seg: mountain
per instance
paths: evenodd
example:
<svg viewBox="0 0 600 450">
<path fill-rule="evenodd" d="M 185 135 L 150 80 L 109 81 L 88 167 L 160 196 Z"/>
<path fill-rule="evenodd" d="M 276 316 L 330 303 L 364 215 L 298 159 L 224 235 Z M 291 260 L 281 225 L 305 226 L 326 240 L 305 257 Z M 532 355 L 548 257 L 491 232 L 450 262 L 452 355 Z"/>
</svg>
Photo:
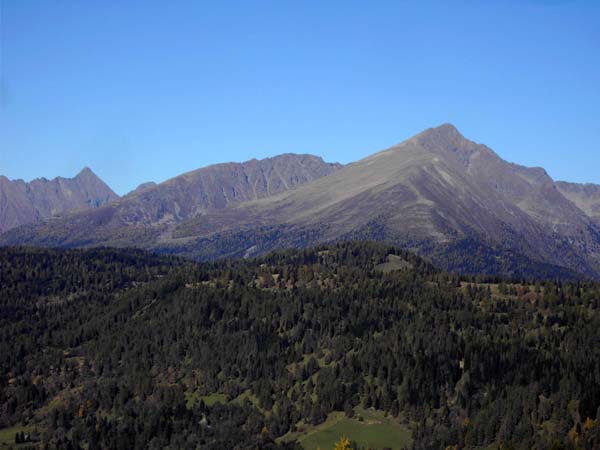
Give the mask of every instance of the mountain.
<svg viewBox="0 0 600 450">
<path fill-rule="evenodd" d="M 208 257 L 225 255 L 235 256 L 258 253 L 288 245 L 304 245 L 350 238 L 385 240 L 410 247 L 443 261 L 449 258 L 439 249 L 452 248 L 457 254 L 456 243 L 470 240 L 494 254 L 512 254 L 594 275 L 598 275 L 600 248 L 600 231 L 594 220 L 560 192 L 551 178 L 540 168 L 528 168 L 506 162 L 486 146 L 467 140 L 450 124 L 425 131 L 398 145 L 349 165 L 329 176 L 292 191 L 215 214 L 203 214 L 178 226 L 167 246 L 192 249 L 190 253 Z M 205 239 L 216 233 L 220 241 L 240 243 L 224 250 L 218 239 Z M 264 230 L 260 240 L 252 243 L 251 236 L 258 229 Z M 213 254 L 206 251 L 207 243 L 217 247 Z M 472 266 L 475 271 L 485 270 L 486 261 L 480 267 Z M 461 269 L 460 265 L 443 264 L 447 267 Z M 193 237 L 204 237 L 194 242 Z"/>
<path fill-rule="evenodd" d="M 158 184 L 157 183 L 150 181 L 151 182 L 146 182 L 141 184 L 135 189 L 126 194 L 127 196 L 131 195 L 135 195 L 154 187 Z"/>
<path fill-rule="evenodd" d="M 340 168 L 342 165 L 326 163 L 321 158 L 311 155 L 284 154 L 275 157 L 258 160 L 254 159 L 243 163 L 227 163 L 214 165 L 183 174 L 158 185 L 144 183 L 125 199 L 113 205 L 114 219 L 128 225 L 137 224 L 155 224 L 181 221 L 208 212 L 227 208 L 242 202 L 259 199 L 280 193 L 295 186 L 307 183 L 329 174 Z"/>
<path fill-rule="evenodd" d="M 49 221 L 39 226 L 35 225 L 11 231 L 3 236 L 3 243 L 18 241 L 34 245 L 67 246 L 109 245 L 150 247 L 179 223 L 194 217 L 234 206 L 242 202 L 265 198 L 338 171 L 342 165 L 323 162 L 321 158 L 311 155 L 284 154 L 275 157 L 238 163 L 217 164 L 186 173 L 157 185 L 144 185 L 121 199 L 96 210 L 91 214 L 80 212 L 71 215 L 67 218 Z"/>
<path fill-rule="evenodd" d="M 592 184 L 591 183 L 581 184 L 565 182 L 560 181 L 556 183 L 557 188 L 562 194 L 576 205 L 597 223 L 600 223 L 600 185 Z"/>
<path fill-rule="evenodd" d="M 1 243 L 65 246 L 115 245 L 136 246 L 203 259 L 223 257 L 247 257 L 283 247 L 304 247 L 318 243 L 352 239 L 388 241 L 419 252 L 446 269 L 466 272 L 545 277 L 569 276 L 576 272 L 595 277 L 600 277 L 600 229 L 597 219 L 585 208 L 582 194 L 565 194 L 543 169 L 525 167 L 503 161 L 492 149 L 464 138 L 453 125 L 446 124 L 425 131 L 395 146 L 343 167 L 323 166 L 319 177 L 307 177 L 292 190 L 282 182 L 273 189 L 266 182 L 258 183 L 262 190 L 255 190 L 256 182 L 247 182 L 246 172 L 238 165 L 220 165 L 183 175 L 132 197 L 92 211 L 78 213 L 67 218 L 11 231 L 0 238 Z M 245 189 L 232 189 L 241 182 Z"/>
<path fill-rule="evenodd" d="M 10 180 L 4 176 L 0 176 L 0 232 L 25 224 L 39 221 L 74 210 L 99 207 L 119 198 L 107 185 L 88 168 L 84 168 L 78 175 L 73 178 L 58 177 L 51 180 L 43 178 L 36 179 L 28 183 L 22 180 Z"/>
</svg>

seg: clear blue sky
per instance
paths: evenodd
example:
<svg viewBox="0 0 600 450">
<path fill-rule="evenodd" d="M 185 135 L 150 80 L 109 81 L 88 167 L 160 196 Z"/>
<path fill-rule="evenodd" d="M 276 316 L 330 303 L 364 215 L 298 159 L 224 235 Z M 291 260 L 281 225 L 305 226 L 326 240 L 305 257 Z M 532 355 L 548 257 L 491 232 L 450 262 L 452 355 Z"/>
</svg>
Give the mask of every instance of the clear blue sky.
<svg viewBox="0 0 600 450">
<path fill-rule="evenodd" d="M 0 173 L 12 178 L 71 176 L 87 165 L 121 194 L 148 180 L 161 181 L 183 172 L 216 162 L 244 160 L 287 152 L 310 152 L 332 161 L 350 162 L 401 141 L 425 128 L 447 122 L 455 124 L 468 138 L 487 144 L 506 159 L 523 164 L 544 166 L 554 178 L 600 183 L 600 2 L 559 0 L 432 2 L 374 1 L 274 1 L 270 2 L 154 1 L 1 0 Z"/>
</svg>

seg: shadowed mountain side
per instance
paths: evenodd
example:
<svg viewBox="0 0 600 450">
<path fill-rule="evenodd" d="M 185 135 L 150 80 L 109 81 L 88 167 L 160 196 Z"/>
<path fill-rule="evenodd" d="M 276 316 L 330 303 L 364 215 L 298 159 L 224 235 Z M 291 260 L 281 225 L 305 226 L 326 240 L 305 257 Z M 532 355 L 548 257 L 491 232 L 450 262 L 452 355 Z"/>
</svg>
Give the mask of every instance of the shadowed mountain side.
<svg viewBox="0 0 600 450">
<path fill-rule="evenodd" d="M 517 279 L 550 279 L 577 280 L 585 277 L 581 273 L 565 267 L 536 260 L 518 251 L 471 237 L 459 239 L 445 243 L 441 243 L 430 240 L 412 240 L 404 236 L 393 236 L 382 234 L 377 224 L 373 223 L 355 232 L 344 235 L 331 241 L 323 238 L 328 225 L 309 227 L 297 227 L 284 225 L 252 227 L 214 233 L 205 237 L 170 240 L 162 246 L 159 244 L 152 249 L 160 253 L 172 254 L 205 261 L 224 258 L 249 258 L 283 248 L 306 248 L 318 243 L 343 242 L 352 240 L 394 242 L 399 243 L 403 248 L 415 251 L 426 257 L 438 267 L 445 268 L 449 271 L 464 274 L 479 274 L 502 275 Z"/>
</svg>

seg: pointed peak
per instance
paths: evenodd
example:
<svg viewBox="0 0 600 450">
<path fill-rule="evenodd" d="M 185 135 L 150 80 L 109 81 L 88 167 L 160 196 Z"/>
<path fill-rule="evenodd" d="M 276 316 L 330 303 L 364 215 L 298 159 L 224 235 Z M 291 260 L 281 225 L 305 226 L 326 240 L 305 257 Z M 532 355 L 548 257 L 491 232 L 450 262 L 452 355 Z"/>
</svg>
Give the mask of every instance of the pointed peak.
<svg viewBox="0 0 600 450">
<path fill-rule="evenodd" d="M 95 178 L 99 178 L 89 167 L 85 166 L 76 176 L 75 178 L 84 178 L 82 177 L 88 178 L 92 177 Z"/>
<path fill-rule="evenodd" d="M 420 136 L 427 137 L 434 136 L 448 138 L 460 138 L 464 139 L 464 137 L 454 125 L 450 123 L 445 123 L 435 127 L 429 128 L 420 133 L 416 136 Z"/>
<path fill-rule="evenodd" d="M 455 150 L 459 148 L 469 147 L 473 145 L 474 143 L 465 138 L 458 130 L 455 126 L 449 123 L 446 123 L 439 126 L 425 130 L 417 135 L 413 138 L 417 143 L 430 150 L 435 150 L 439 151 L 448 150 Z"/>
<path fill-rule="evenodd" d="M 462 135 L 459 131 L 453 124 L 449 123 L 444 123 L 433 129 L 440 131 L 438 132 L 441 132 L 451 134 L 457 134 L 462 136 Z"/>
</svg>

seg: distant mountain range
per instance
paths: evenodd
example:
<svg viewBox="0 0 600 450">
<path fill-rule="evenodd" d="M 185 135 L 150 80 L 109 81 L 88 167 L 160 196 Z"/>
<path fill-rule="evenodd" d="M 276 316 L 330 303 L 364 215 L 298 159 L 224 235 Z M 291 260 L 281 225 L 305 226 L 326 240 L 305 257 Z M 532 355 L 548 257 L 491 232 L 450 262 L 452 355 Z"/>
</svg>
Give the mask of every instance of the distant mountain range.
<svg viewBox="0 0 600 450">
<path fill-rule="evenodd" d="M 0 176 L 0 233 L 12 228 L 28 223 L 37 222 L 74 210 L 96 208 L 104 205 L 119 197 L 99 178 L 88 168 L 84 168 L 75 178 L 65 178 L 59 177 L 49 180 L 42 178 L 36 179 L 28 183 L 22 180 L 10 180 L 4 176 Z"/>
<path fill-rule="evenodd" d="M 600 186 L 554 182 L 542 168 L 529 168 L 506 162 L 486 146 L 469 141 L 451 125 L 446 124 L 423 132 L 395 146 L 348 165 L 330 164 L 317 157 L 308 155 L 283 155 L 265 160 L 215 165 L 185 174 L 157 185 L 145 185 L 127 196 L 97 208 L 74 212 L 66 216 L 15 228 L 0 236 L 0 243 L 71 247 L 103 245 L 140 247 L 203 259 L 252 256 L 280 247 L 302 247 L 322 242 L 353 239 L 388 241 L 416 251 L 448 270 L 518 276 L 575 277 L 579 274 L 600 278 Z"/>
<path fill-rule="evenodd" d="M 30 230 L 53 228 L 60 233 L 69 229 L 73 234 L 67 240 L 87 241 L 74 244 L 81 245 L 112 241 L 116 236 L 130 234 L 130 229 L 145 234 L 209 212 L 277 194 L 295 186 L 313 181 L 340 168 L 341 164 L 330 164 L 313 155 L 284 154 L 275 157 L 238 163 L 217 164 L 186 173 L 160 184 L 152 182 L 144 183 L 128 194 L 120 198 L 87 168 L 73 179 L 56 178 L 50 181 L 41 179 L 26 183 L 21 180 L 11 181 L 2 176 L 0 211 L 6 211 L 3 215 L 5 225 L 3 231 L 26 224 L 30 226 L 14 231 L 15 235 Z M 106 234 L 106 238 L 88 236 L 94 230 Z M 87 215 L 83 208 L 97 207 L 96 214 Z M 49 245 L 74 245 L 65 241 L 61 244 L 48 241 Z M 137 243 L 124 239 L 122 244 L 131 245 Z M 38 222 L 46 219 L 52 219 L 42 224 Z M 61 217 L 66 211 L 71 213 Z"/>
</svg>

